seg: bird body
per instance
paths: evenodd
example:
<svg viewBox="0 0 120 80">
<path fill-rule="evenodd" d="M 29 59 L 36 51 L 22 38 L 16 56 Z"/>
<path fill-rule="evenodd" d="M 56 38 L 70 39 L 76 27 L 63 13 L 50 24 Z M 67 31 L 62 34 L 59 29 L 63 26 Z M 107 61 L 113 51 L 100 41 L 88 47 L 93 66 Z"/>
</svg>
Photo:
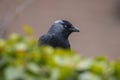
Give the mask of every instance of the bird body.
<svg viewBox="0 0 120 80">
<path fill-rule="evenodd" d="M 79 29 L 77 27 L 73 27 L 73 25 L 69 22 L 65 20 L 58 20 L 56 21 L 55 21 L 53 25 L 51 27 L 47 33 L 47 34 L 44 35 L 40 37 L 39 41 L 39 45 L 49 45 L 56 48 L 57 47 L 64 48 L 65 49 L 70 48 L 70 44 L 68 39 L 69 35 L 73 32 L 79 32 Z"/>
<path fill-rule="evenodd" d="M 53 47 L 57 47 L 66 48 L 70 48 L 70 45 L 68 39 L 60 38 L 62 37 L 55 35 L 57 34 L 45 34 L 47 35 L 43 35 L 40 39 L 40 45 L 49 45 Z"/>
</svg>

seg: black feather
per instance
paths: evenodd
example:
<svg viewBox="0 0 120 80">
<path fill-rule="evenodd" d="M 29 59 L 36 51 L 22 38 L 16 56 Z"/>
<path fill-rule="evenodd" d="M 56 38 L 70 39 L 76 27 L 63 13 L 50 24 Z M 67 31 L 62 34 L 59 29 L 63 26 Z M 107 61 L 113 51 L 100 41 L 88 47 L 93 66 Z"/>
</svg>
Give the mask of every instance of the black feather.
<svg viewBox="0 0 120 80">
<path fill-rule="evenodd" d="M 58 20 L 54 22 L 54 23 L 49 30 L 48 33 L 40 37 L 39 41 L 39 45 L 49 45 L 56 48 L 57 47 L 64 48 L 67 49 L 65 48 L 70 48 L 70 44 L 68 39 L 69 35 L 73 32 L 79 32 L 79 29 L 75 27 L 69 22 L 65 20 Z"/>
</svg>

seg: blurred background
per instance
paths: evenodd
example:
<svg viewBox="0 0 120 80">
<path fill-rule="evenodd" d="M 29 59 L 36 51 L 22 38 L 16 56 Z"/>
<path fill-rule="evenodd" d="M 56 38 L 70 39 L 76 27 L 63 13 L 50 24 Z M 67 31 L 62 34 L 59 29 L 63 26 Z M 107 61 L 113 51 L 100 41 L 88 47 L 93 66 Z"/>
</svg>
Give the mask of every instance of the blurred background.
<svg viewBox="0 0 120 80">
<path fill-rule="evenodd" d="M 23 28 L 24 25 L 27 24 L 33 29 L 35 38 L 38 39 L 42 35 L 46 33 L 55 20 L 61 19 L 65 19 L 69 21 L 74 25 L 79 27 L 81 31 L 80 33 L 73 33 L 69 38 L 71 45 L 72 49 L 78 53 L 83 56 L 90 57 L 100 56 L 103 55 L 109 58 L 110 59 L 116 59 L 120 57 L 120 0 L 0 0 L 0 38 L 3 38 L 7 39 L 10 34 L 13 33 L 19 33 L 23 35 L 25 35 Z"/>
</svg>

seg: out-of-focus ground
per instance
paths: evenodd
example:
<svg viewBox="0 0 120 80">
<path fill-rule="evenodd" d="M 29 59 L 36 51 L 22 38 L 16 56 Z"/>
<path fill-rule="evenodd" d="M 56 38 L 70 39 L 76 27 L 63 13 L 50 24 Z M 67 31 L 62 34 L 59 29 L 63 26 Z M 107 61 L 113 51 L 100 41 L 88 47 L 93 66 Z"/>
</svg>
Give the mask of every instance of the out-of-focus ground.
<svg viewBox="0 0 120 80">
<path fill-rule="evenodd" d="M 14 32 L 20 33 L 24 35 L 24 32 L 22 27 L 26 24 L 30 25 L 33 29 L 36 38 L 38 39 L 41 35 L 45 34 L 55 20 L 61 19 L 65 19 L 68 20 L 74 24 L 72 25 L 78 26 L 82 32 L 78 33 L 73 33 L 70 37 L 69 39 L 73 50 L 74 50 L 78 53 L 83 56 L 91 57 L 103 55 L 108 57 L 110 59 L 116 59 L 120 57 L 120 21 L 116 14 L 116 1 L 120 2 L 119 0 L 1 0 L 0 3 L 0 33 L 2 33 L 2 37 L 4 38 L 8 37 L 8 35 Z M 117 3 L 118 5 L 119 7 L 119 3 Z"/>
</svg>

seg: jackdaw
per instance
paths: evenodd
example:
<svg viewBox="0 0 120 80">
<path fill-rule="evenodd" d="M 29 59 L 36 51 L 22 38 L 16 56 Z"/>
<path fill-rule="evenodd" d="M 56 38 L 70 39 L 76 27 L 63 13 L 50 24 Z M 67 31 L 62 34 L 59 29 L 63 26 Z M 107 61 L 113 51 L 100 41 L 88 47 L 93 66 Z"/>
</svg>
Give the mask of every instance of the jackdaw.
<svg viewBox="0 0 120 80">
<path fill-rule="evenodd" d="M 40 45 L 47 45 L 51 46 L 55 48 L 57 47 L 65 49 L 70 48 L 70 44 L 68 39 L 69 35 L 73 32 L 80 32 L 79 28 L 73 26 L 69 21 L 65 20 L 57 20 L 57 22 L 56 20 L 48 31 L 47 34 L 44 35 L 40 37 L 38 42 L 40 47 Z"/>
</svg>

